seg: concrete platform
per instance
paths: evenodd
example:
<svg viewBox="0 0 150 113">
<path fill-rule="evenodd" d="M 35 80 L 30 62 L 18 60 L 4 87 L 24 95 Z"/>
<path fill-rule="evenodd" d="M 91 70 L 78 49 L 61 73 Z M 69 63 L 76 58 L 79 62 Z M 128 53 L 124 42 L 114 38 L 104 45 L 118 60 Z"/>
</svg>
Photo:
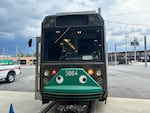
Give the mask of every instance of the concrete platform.
<svg viewBox="0 0 150 113">
<path fill-rule="evenodd" d="M 0 113 L 9 113 L 10 104 L 12 103 L 15 111 L 15 113 L 37 113 L 44 107 L 39 100 L 34 100 L 34 93 L 22 92 L 3 91 L 0 91 Z M 93 106 L 93 112 L 91 113 L 150 113 L 150 100 L 141 99 L 137 99 L 121 98 L 117 98 L 109 97 L 106 105 L 102 102 L 96 101 Z"/>
<path fill-rule="evenodd" d="M 34 93 L 26 92 L 22 92 L 6 91 L 0 91 L 0 113 L 9 113 L 10 104 L 11 104 L 12 102 L 15 113 L 39 113 L 39 112 L 42 108 L 43 106 L 40 100 L 35 100 L 34 97 Z"/>
<path fill-rule="evenodd" d="M 140 99 L 123 98 L 117 98 L 109 97 L 106 106 L 105 104 L 98 101 L 97 101 L 94 103 L 92 113 L 150 113 L 150 100 Z"/>
</svg>

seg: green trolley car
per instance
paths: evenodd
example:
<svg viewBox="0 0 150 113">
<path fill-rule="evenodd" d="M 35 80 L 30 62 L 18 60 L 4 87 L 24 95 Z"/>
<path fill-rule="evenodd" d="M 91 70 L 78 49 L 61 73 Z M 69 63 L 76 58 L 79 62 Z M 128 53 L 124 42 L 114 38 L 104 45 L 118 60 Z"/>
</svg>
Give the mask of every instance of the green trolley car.
<svg viewBox="0 0 150 113">
<path fill-rule="evenodd" d="M 99 13 L 93 12 L 78 12 L 76 13 L 65 13 L 53 15 L 45 17 L 44 21 L 42 23 L 42 32 L 41 37 L 37 37 L 36 46 L 37 58 L 36 56 L 37 61 L 36 66 L 36 88 L 35 92 L 36 96 L 36 99 L 42 99 L 43 104 L 52 101 L 89 101 L 98 99 L 101 101 L 107 100 L 107 79 L 105 47 L 105 38 L 104 21 L 102 17 Z M 31 39 L 28 43 L 31 44 Z"/>
</svg>

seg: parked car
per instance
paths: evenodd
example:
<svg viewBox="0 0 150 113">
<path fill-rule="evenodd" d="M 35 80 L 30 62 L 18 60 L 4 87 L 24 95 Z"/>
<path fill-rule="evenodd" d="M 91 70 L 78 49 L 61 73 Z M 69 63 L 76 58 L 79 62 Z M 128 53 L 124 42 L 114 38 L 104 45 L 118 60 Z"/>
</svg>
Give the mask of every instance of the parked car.
<svg viewBox="0 0 150 113">
<path fill-rule="evenodd" d="M 118 59 L 118 64 L 126 64 L 126 60 L 124 59 L 120 59 L 119 61 Z M 127 60 L 127 64 L 129 64 L 129 60 Z"/>
<path fill-rule="evenodd" d="M 6 82 L 11 83 L 15 81 L 15 76 L 17 75 L 21 75 L 21 66 L 18 64 L 13 64 L 13 61 L 11 60 L 0 60 L 0 80 L 6 80 Z"/>
</svg>

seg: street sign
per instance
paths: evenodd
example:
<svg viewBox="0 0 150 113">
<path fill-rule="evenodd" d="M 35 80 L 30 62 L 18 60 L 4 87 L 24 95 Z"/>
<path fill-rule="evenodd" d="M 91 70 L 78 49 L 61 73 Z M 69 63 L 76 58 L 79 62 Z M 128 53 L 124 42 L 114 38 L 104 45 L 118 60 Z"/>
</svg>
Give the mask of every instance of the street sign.
<svg viewBox="0 0 150 113">
<path fill-rule="evenodd" d="M 133 41 L 132 43 L 131 41 L 131 46 L 139 46 L 139 42 L 137 41 Z"/>
</svg>

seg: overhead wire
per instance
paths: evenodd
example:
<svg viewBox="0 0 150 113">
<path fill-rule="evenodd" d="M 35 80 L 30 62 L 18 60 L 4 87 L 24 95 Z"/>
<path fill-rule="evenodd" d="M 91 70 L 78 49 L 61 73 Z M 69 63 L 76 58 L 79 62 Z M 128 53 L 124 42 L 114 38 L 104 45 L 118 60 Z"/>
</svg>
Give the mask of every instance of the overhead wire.
<svg viewBox="0 0 150 113">
<path fill-rule="evenodd" d="M 117 24 L 128 25 L 139 26 L 150 27 L 150 24 L 136 24 L 132 23 L 134 24 L 128 23 L 118 22 L 114 21 L 106 20 L 106 22 L 111 23 Z"/>
<path fill-rule="evenodd" d="M 150 13 L 149 9 L 148 11 L 136 12 L 125 13 L 115 14 L 105 15 L 103 16 L 108 17 L 121 16 L 125 16 L 138 14 L 149 13 Z"/>
<path fill-rule="evenodd" d="M 130 27 L 132 26 L 141 27 L 148 27 L 149 29 L 150 25 L 150 24 L 144 24 L 130 23 L 124 22 L 114 21 L 106 19 L 105 22 L 108 23 L 115 24 L 129 26 L 127 27 L 131 26 Z M 141 14 L 146 13 L 150 13 L 150 11 L 143 11 L 141 12 L 136 12 L 126 13 L 122 13 L 114 15 L 110 15 L 106 16 L 107 15 L 104 16 L 105 18 L 110 17 L 108 18 L 113 17 L 119 17 L 131 15 L 139 14 L 143 13 Z M 123 44 L 118 44 L 121 45 Z M 125 30 L 125 32 L 126 32 L 126 31 Z M 126 33 L 125 34 L 126 36 Z"/>
<path fill-rule="evenodd" d="M 131 23 L 119 22 L 108 20 L 105 21 L 108 23 L 119 24 L 126 25 L 137 26 L 150 27 L 150 24 L 141 24 Z M 136 14 L 140 14 L 143 13 L 141 14 L 146 13 L 150 13 L 150 12 L 148 9 L 147 11 L 137 12 L 121 13 L 120 14 L 108 15 L 109 16 L 106 15 L 105 17 L 110 17 L 117 16 L 121 16 L 119 17 L 130 15 Z"/>
</svg>

